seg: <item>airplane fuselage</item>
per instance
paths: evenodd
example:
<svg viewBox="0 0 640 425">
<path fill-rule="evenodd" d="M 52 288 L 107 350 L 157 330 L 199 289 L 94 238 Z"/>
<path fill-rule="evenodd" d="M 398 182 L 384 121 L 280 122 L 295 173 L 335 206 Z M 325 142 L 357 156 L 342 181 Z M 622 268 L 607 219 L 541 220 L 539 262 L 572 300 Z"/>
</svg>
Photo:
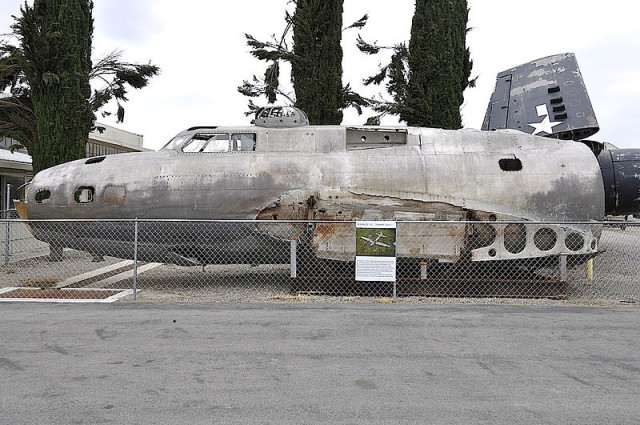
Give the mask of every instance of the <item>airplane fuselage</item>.
<svg viewBox="0 0 640 425">
<path fill-rule="evenodd" d="M 430 204 L 439 203 L 470 211 L 486 212 L 508 218 L 544 221 L 580 221 L 603 218 L 604 196 L 602 178 L 597 161 L 589 149 L 581 144 L 536 137 L 517 132 L 486 132 L 471 130 L 450 131 L 429 129 L 407 128 L 379 130 L 325 126 L 291 129 L 220 128 L 182 133 L 184 139 L 197 134 L 255 134 L 255 151 L 184 152 L 179 149 L 125 154 L 78 160 L 42 171 L 33 180 L 28 192 L 29 218 L 115 218 L 236 219 L 255 219 L 270 206 L 294 197 L 306 201 L 313 195 L 316 203 L 329 202 L 328 194 L 344 195 L 342 203 L 348 204 L 369 197 L 394 200 L 398 203 L 412 202 L 417 212 L 428 211 Z M 360 143 L 360 134 L 381 139 L 385 133 L 394 134 L 398 143 Z M 303 218 L 323 218 L 319 208 Z M 49 198 L 37 200 L 35 193 L 50 191 Z M 88 198 L 79 199 L 81 187 L 86 189 Z M 355 210 L 349 219 L 363 218 Z M 302 217 L 282 214 L 281 219 Z M 388 211 L 399 209 L 389 204 Z"/>
<path fill-rule="evenodd" d="M 157 152 L 131 153 L 78 160 L 42 171 L 32 181 L 27 194 L 30 219 L 106 219 L 307 220 L 349 221 L 362 220 L 433 221 L 530 221 L 561 222 L 600 220 L 604 215 L 604 193 L 602 175 L 593 153 L 583 144 L 537 137 L 514 131 L 445 130 L 404 127 L 390 128 L 326 126 L 305 126 L 293 128 L 252 127 L 194 128 L 181 133 L 165 148 Z M 524 224 L 515 229 L 521 247 L 510 249 L 508 240 L 514 230 L 474 228 L 477 233 L 485 232 L 482 243 L 472 246 L 474 260 L 498 260 L 556 255 L 567 248 L 563 242 L 569 235 L 579 234 L 583 242 L 570 248 L 572 253 L 589 255 L 597 251 L 597 236 L 584 227 L 549 225 L 559 243 L 553 246 L 536 246 L 534 236 L 541 226 L 526 228 Z M 468 247 L 469 225 L 459 225 L 457 233 L 437 227 L 418 238 L 399 231 L 398 256 L 434 257 L 444 261 L 456 261 Z M 352 260 L 355 242 L 351 235 L 338 232 L 328 235 L 316 232 L 309 241 L 320 258 Z M 442 235 L 452 238 L 447 249 L 430 252 L 428 240 Z"/>
</svg>

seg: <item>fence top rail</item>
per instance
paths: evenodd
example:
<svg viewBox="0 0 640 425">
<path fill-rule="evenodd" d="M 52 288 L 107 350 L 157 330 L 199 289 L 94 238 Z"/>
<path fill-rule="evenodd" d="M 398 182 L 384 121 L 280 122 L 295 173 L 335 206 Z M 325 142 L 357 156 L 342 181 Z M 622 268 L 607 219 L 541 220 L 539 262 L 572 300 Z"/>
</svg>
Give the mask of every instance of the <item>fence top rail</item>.
<svg viewBox="0 0 640 425">
<path fill-rule="evenodd" d="M 42 219 L 0 218 L 0 222 L 45 223 L 133 223 L 231 223 L 258 224 L 346 224 L 354 224 L 368 220 L 269 220 L 231 219 L 227 220 L 215 219 Z M 540 221 L 511 220 L 507 221 L 469 221 L 443 220 L 407 221 L 404 220 L 395 222 L 399 224 L 430 224 L 428 223 L 457 225 L 464 224 L 484 224 L 499 225 L 518 224 L 541 225 L 599 225 L 613 227 L 628 226 L 632 227 L 636 226 L 640 226 L 640 222 L 628 221 Z M 391 220 L 369 220 L 374 222 L 383 222 Z"/>
</svg>

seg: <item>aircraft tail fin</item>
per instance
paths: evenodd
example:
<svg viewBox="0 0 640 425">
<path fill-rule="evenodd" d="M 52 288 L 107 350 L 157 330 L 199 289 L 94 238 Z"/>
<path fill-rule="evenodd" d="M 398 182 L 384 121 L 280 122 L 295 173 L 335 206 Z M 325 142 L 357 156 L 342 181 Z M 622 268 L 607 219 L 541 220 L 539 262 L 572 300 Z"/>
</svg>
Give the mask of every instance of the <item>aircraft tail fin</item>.
<svg viewBox="0 0 640 425">
<path fill-rule="evenodd" d="M 574 53 L 564 53 L 535 60 L 499 73 L 494 90 L 483 121 L 482 130 L 515 129 L 532 134 L 568 140 L 581 140 L 594 134 L 600 129 L 575 57 Z"/>
</svg>

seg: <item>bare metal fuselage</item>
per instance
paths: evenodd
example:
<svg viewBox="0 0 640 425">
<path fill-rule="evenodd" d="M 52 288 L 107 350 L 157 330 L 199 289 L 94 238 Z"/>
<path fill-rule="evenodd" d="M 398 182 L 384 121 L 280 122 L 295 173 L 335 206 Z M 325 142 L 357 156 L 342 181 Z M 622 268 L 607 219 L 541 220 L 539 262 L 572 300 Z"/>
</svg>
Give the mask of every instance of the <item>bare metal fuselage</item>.
<svg viewBox="0 0 640 425">
<path fill-rule="evenodd" d="M 294 128 L 225 127 L 187 130 L 176 137 L 182 141 L 173 148 L 153 152 L 122 154 L 71 162 L 37 173 L 27 193 L 30 219 L 87 219 L 320 220 L 341 221 L 366 220 L 427 221 L 522 221 L 518 237 L 523 241 L 516 250 L 510 248 L 504 225 L 491 230 L 480 245 L 469 246 L 469 234 L 485 231 L 475 224 L 443 225 L 423 226 L 420 234 L 398 234 L 398 256 L 457 261 L 467 251 L 476 262 L 552 256 L 567 252 L 566 237 L 582 238 L 581 244 L 571 244 L 569 254 L 590 256 L 597 252 L 597 234 L 588 227 L 567 224 L 529 225 L 527 221 L 562 222 L 601 220 L 604 214 L 604 192 L 601 171 L 593 154 L 584 144 L 537 137 L 514 131 L 444 130 L 400 127 L 390 128 L 323 126 L 306 126 Z M 320 259 L 351 260 L 355 254 L 355 235 L 342 231 L 324 232 L 316 228 L 309 236 L 309 245 Z M 255 143 L 253 149 L 218 152 L 186 152 L 191 139 L 236 134 L 253 135 Z M 115 238 L 86 236 L 105 254 L 126 253 L 129 234 Z M 256 250 L 264 250 L 271 243 L 286 242 L 281 234 L 255 225 L 254 229 Z M 163 240 L 149 252 L 149 259 L 168 262 L 179 241 Z M 535 245 L 534 236 L 542 228 L 554 233 L 558 242 L 552 247 Z M 73 245 L 64 235 L 52 236 L 51 229 L 39 233 L 39 237 L 66 246 Z M 445 245 L 435 249 L 434 238 L 447 238 Z M 221 251 L 229 241 L 220 241 Z M 199 261 L 214 262 L 215 257 Z"/>
</svg>

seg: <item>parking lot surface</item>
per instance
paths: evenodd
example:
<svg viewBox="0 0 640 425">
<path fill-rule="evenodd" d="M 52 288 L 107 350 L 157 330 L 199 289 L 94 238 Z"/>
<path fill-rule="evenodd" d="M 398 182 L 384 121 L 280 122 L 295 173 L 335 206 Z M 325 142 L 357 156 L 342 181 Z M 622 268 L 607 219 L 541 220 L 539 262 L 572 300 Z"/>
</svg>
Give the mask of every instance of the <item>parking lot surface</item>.
<svg viewBox="0 0 640 425">
<path fill-rule="evenodd" d="M 370 303 L 366 304 L 292 303 L 257 303 L 175 304 L 125 303 L 90 305 L 15 303 L 0 304 L 0 422 L 16 424 L 49 423 L 87 424 L 104 423 L 279 423 L 536 423 L 640 423 L 640 310 L 636 307 L 602 307 Z"/>
</svg>

